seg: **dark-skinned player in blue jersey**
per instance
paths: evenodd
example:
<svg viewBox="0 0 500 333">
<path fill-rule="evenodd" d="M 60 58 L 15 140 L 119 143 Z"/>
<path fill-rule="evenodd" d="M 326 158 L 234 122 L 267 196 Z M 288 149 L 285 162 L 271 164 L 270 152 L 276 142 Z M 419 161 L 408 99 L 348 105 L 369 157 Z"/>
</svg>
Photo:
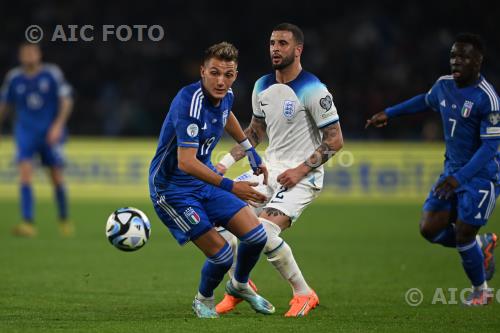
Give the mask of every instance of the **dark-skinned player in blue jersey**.
<svg viewBox="0 0 500 333">
<path fill-rule="evenodd" d="M 439 78 L 428 93 L 416 96 L 400 104 L 388 108 L 367 120 L 366 126 L 385 127 L 391 118 L 402 115 L 412 114 L 430 109 L 440 113 L 443 124 L 446 149 L 443 173 L 430 192 L 425 202 L 420 227 L 421 235 L 430 242 L 457 249 L 462 261 L 463 268 L 473 287 L 473 291 L 463 303 L 468 306 L 487 305 L 493 300 L 493 294 L 487 283 L 493 276 L 495 269 L 493 253 L 498 237 L 493 233 L 478 235 L 480 228 L 486 224 L 492 213 L 495 206 L 496 199 L 500 193 L 500 155 L 498 151 L 500 140 L 500 101 L 493 87 L 480 73 L 484 51 L 484 46 L 479 36 L 467 33 L 457 36 L 450 52 L 451 74 Z"/>
</svg>

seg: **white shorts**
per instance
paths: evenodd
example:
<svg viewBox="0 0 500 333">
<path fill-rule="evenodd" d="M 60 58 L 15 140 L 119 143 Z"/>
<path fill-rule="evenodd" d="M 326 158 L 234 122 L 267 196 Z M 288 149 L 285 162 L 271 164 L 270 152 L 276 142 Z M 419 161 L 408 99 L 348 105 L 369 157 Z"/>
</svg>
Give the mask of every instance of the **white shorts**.
<svg viewBox="0 0 500 333">
<path fill-rule="evenodd" d="M 268 165 L 269 174 L 268 185 L 263 184 L 264 175 L 255 176 L 252 170 L 247 171 L 235 179 L 235 181 L 244 181 L 257 182 L 260 184 L 254 188 L 263 194 L 268 198 L 267 202 L 259 205 L 255 210 L 258 216 L 262 210 L 266 208 L 275 208 L 287 215 L 293 224 L 297 220 L 303 211 L 321 192 L 323 181 L 323 172 L 317 171 L 312 172 L 292 188 L 287 189 L 277 182 L 277 177 L 287 169 L 270 168 Z"/>
</svg>

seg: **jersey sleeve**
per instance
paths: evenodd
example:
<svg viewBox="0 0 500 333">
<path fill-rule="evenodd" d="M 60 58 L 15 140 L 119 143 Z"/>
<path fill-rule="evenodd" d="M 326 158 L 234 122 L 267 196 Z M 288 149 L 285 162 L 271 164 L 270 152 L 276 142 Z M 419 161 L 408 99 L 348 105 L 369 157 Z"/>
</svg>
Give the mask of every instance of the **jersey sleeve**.
<svg viewBox="0 0 500 333">
<path fill-rule="evenodd" d="M 259 95 L 258 86 L 259 82 L 258 80 L 255 84 L 252 94 L 252 104 L 253 116 L 261 119 L 265 118 L 265 115 L 262 110 L 260 106 L 260 103 L 258 93 Z"/>
<path fill-rule="evenodd" d="M 0 103 L 13 104 L 14 102 L 14 97 L 12 85 L 12 80 L 13 76 L 12 73 L 8 73 L 6 76 L 2 85 L 0 88 Z"/>
<path fill-rule="evenodd" d="M 439 102 L 437 92 L 438 94 L 439 84 L 439 80 L 434 83 L 434 84 L 431 88 L 425 95 L 425 102 L 428 107 L 435 111 L 439 111 Z"/>
<path fill-rule="evenodd" d="M 327 126 L 335 123 L 339 121 L 339 117 L 331 94 L 328 90 L 324 85 L 320 83 L 315 83 L 313 88 L 308 89 L 308 93 L 304 97 L 304 103 L 307 109 L 308 109 L 318 128 L 323 128 Z"/>
<path fill-rule="evenodd" d="M 201 100 L 195 96 L 190 99 L 182 96 L 182 93 L 175 98 L 171 105 L 170 112 L 174 112 L 173 117 L 174 126 L 176 131 L 177 147 L 196 148 L 199 146 L 199 142 L 200 122 L 197 116 L 199 117 L 199 107 L 201 107 Z"/>
<path fill-rule="evenodd" d="M 489 97 L 484 101 L 481 110 L 481 115 L 480 136 L 482 140 L 489 139 L 500 139 L 500 118 L 499 97 L 492 93 L 487 96 Z"/>
<path fill-rule="evenodd" d="M 72 93 L 72 88 L 71 86 L 66 80 L 63 73 L 60 68 L 56 65 L 50 64 L 52 65 L 47 65 L 47 69 L 51 74 L 54 80 L 56 85 L 57 95 L 60 97 L 71 97 Z"/>
</svg>

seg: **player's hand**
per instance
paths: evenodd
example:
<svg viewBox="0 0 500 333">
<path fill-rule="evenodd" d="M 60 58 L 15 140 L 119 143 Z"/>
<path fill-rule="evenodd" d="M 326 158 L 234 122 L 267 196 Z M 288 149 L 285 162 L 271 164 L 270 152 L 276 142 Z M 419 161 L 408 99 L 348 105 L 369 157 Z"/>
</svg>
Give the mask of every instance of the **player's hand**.
<svg viewBox="0 0 500 333">
<path fill-rule="evenodd" d="M 252 201 L 256 203 L 263 203 L 267 201 L 267 197 L 253 188 L 259 184 L 256 182 L 238 181 L 240 182 L 234 182 L 232 192 L 234 194 L 244 201 Z"/>
<path fill-rule="evenodd" d="M 448 200 L 454 193 L 455 191 L 459 186 L 459 184 L 457 180 L 452 176 L 448 176 L 442 181 L 438 184 L 436 186 L 434 190 L 434 194 L 440 199 L 444 199 Z"/>
<path fill-rule="evenodd" d="M 255 172 L 254 170 L 254 175 L 260 176 L 259 175 L 263 174 L 264 176 L 263 184 L 266 185 L 268 184 L 268 172 L 267 167 L 263 164 L 261 164 L 256 170 Z"/>
<path fill-rule="evenodd" d="M 47 143 L 50 145 L 54 145 L 58 143 L 61 138 L 63 133 L 63 127 L 57 124 L 53 124 L 49 130 L 47 134 Z"/>
<path fill-rule="evenodd" d="M 380 128 L 386 126 L 388 122 L 388 118 L 387 114 L 383 111 L 373 115 L 370 119 L 367 120 L 365 125 L 365 129 L 372 125 L 378 128 Z"/>
<path fill-rule="evenodd" d="M 310 170 L 310 168 L 309 168 L 303 164 L 302 164 L 295 168 L 289 169 L 288 169 L 282 173 L 277 177 L 277 181 L 283 186 L 287 188 L 290 188 L 294 186 L 304 178 Z"/>
<path fill-rule="evenodd" d="M 226 173 L 227 169 L 228 168 L 224 165 L 220 163 L 216 163 L 218 164 L 215 166 L 216 171 L 222 175 L 224 175 Z"/>
</svg>

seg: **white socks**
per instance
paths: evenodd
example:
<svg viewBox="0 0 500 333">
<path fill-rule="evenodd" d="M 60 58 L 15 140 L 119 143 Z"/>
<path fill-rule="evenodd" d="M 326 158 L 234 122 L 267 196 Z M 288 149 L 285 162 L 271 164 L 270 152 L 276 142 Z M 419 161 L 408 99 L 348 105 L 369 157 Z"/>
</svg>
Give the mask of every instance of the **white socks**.
<svg viewBox="0 0 500 333">
<path fill-rule="evenodd" d="M 266 231 L 268 239 L 264 251 L 270 263 L 276 268 L 283 278 L 289 282 L 293 290 L 294 295 L 304 295 L 309 294 L 311 290 L 304 278 L 296 262 L 291 249 L 289 246 L 279 235 L 281 231 L 280 227 L 268 220 L 261 218 L 259 218 Z"/>
<path fill-rule="evenodd" d="M 234 277 L 236 266 L 237 251 L 238 245 L 238 241 L 236 236 L 235 236 L 230 232 L 226 229 L 222 230 L 224 231 L 219 231 L 219 233 L 227 242 L 231 248 L 233 252 L 233 255 L 235 259 L 231 267 L 228 272 L 229 277 L 232 278 Z"/>
</svg>

